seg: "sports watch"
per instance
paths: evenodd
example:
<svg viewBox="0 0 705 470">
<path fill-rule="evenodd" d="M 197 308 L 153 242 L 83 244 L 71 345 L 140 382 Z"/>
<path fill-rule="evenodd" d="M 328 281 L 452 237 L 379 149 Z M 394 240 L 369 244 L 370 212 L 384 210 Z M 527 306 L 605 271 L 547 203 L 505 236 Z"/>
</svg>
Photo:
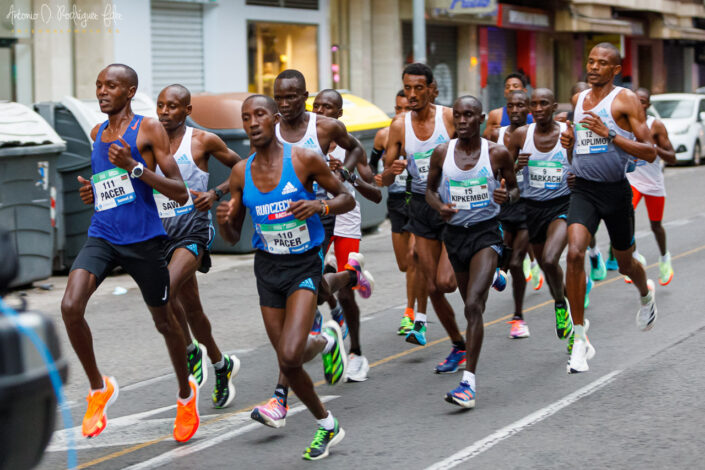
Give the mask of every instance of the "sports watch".
<svg viewBox="0 0 705 470">
<path fill-rule="evenodd" d="M 134 179 L 138 179 L 143 175 L 144 171 L 144 165 L 141 163 L 137 163 L 137 164 L 132 170 L 130 174 L 130 177 Z"/>
<path fill-rule="evenodd" d="M 610 142 L 613 142 L 617 135 L 616 131 L 613 129 L 609 129 L 608 136 L 607 136 Z"/>
<path fill-rule="evenodd" d="M 214 188 L 214 191 L 216 198 L 217 201 L 220 201 L 224 194 L 219 188 Z"/>
</svg>

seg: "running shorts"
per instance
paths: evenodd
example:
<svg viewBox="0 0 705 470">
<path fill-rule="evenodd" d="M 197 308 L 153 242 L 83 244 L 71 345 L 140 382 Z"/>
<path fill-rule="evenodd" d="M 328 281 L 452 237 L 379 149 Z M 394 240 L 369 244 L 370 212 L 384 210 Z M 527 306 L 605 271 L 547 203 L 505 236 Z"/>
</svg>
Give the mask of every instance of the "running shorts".
<svg viewBox="0 0 705 470">
<path fill-rule="evenodd" d="M 503 230 L 514 234 L 519 231 L 527 229 L 527 226 L 524 199 L 521 200 L 513 204 L 504 203 L 501 207 L 497 219 L 501 222 Z"/>
<path fill-rule="evenodd" d="M 71 270 L 83 269 L 96 276 L 98 286 L 114 268 L 121 266 L 136 282 L 147 305 L 153 307 L 163 306 L 168 302 L 170 279 L 164 252 L 164 237 L 157 237 L 141 242 L 124 245 L 116 245 L 102 238 L 88 237 L 85 243 L 73 263 Z"/>
<path fill-rule="evenodd" d="M 650 221 L 657 222 L 662 221 L 663 217 L 665 202 L 665 196 L 652 196 L 640 193 L 634 186 L 631 186 L 633 195 L 632 204 L 634 209 L 636 209 L 642 197 L 644 198 L 648 215 Z"/>
<path fill-rule="evenodd" d="M 617 182 L 595 182 L 576 177 L 575 185 L 572 189 L 567 221 L 569 226 L 576 223 L 585 226 L 594 237 L 600 220 L 604 220 L 613 248 L 621 251 L 629 249 L 634 243 L 634 210 L 632 204 L 632 193 L 630 185 L 627 179 Z"/>
<path fill-rule="evenodd" d="M 179 248 L 183 248 L 190 252 L 197 259 L 202 255 L 201 261 L 198 270 L 203 273 L 207 273 L 212 266 L 209 249 L 212 244 L 212 237 L 206 236 L 193 235 L 173 240 L 167 240 L 165 244 L 165 249 L 167 262 L 170 262 L 175 250 Z"/>
<path fill-rule="evenodd" d="M 570 205 L 570 194 L 556 198 L 543 201 L 537 201 L 529 199 L 525 199 L 525 210 L 529 235 L 529 242 L 532 244 L 541 244 L 545 243 L 549 226 L 554 220 L 559 219 L 566 220 Z"/>
<path fill-rule="evenodd" d="M 287 298 L 299 289 L 307 289 L 317 295 L 319 285 L 322 279 L 323 255 L 320 247 L 316 247 L 306 252 L 299 254 L 272 254 L 259 250 L 255 251 L 254 270 L 260 302 L 260 306 L 281 309 L 286 307 Z"/>
<path fill-rule="evenodd" d="M 503 236 L 500 224 L 496 218 L 494 218 L 477 223 L 467 228 L 448 224 L 445 228 L 443 235 L 443 240 L 445 244 L 451 264 L 455 272 L 464 273 L 469 271 L 470 263 L 473 256 L 479 251 L 488 247 L 493 248 L 500 257 L 503 249 Z"/>
<path fill-rule="evenodd" d="M 391 193 L 388 195 L 387 202 L 388 216 L 391 223 L 391 231 L 394 233 L 401 233 L 405 231 L 405 226 L 409 220 L 409 206 L 406 193 Z"/>
<path fill-rule="evenodd" d="M 441 215 L 427 203 L 423 195 L 413 193 L 409 205 L 409 221 L 402 229 L 418 236 L 428 239 L 443 241 L 443 231 L 446 224 L 440 216 Z"/>
<path fill-rule="evenodd" d="M 325 255 L 328 251 L 334 232 L 335 224 L 335 215 L 328 215 L 326 216 L 321 216 L 320 219 L 324 229 L 324 238 L 321 246 L 324 249 L 323 254 Z"/>
<path fill-rule="evenodd" d="M 337 271 L 340 272 L 344 271 L 348 260 L 349 254 L 353 252 L 359 252 L 360 246 L 360 239 L 342 237 L 338 236 L 333 236 L 331 241 L 333 245 L 337 264 Z"/>
</svg>

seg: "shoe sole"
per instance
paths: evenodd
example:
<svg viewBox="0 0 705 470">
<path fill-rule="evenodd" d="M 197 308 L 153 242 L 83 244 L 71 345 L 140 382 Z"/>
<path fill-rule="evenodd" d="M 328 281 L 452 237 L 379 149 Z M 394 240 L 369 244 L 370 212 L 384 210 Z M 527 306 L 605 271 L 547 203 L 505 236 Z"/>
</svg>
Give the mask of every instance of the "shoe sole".
<svg viewBox="0 0 705 470">
<path fill-rule="evenodd" d="M 518 335 L 511 335 L 511 333 L 508 337 L 511 339 L 520 339 L 529 338 L 530 336 L 530 334 Z"/>
<path fill-rule="evenodd" d="M 267 416 L 260 413 L 258 409 L 255 408 L 251 413 L 250 418 L 266 426 L 277 429 L 286 426 L 286 419 L 285 417 L 279 420 L 274 420 Z"/>
<path fill-rule="evenodd" d="M 199 389 L 206 383 L 208 377 L 208 366 L 206 362 L 207 354 L 207 348 L 199 343 L 198 342 L 198 346 L 201 351 L 201 371 L 202 379 L 200 383 L 196 380 Z"/>
<path fill-rule="evenodd" d="M 214 403 L 213 406 L 214 408 L 219 409 L 226 408 L 234 399 L 236 395 L 236 388 L 233 382 L 238 373 L 240 369 L 241 364 L 239 359 L 234 355 L 230 355 L 230 359 L 233 363 L 233 371 L 232 369 L 228 385 L 228 398 L 224 404 L 219 406 Z"/>
<path fill-rule="evenodd" d="M 570 367 L 570 360 L 567 365 L 567 370 L 568 374 L 573 374 L 585 372 L 589 371 L 589 367 L 587 364 L 587 360 L 591 360 L 595 355 L 596 352 L 594 348 L 591 343 L 588 343 L 588 351 L 586 355 L 586 365 L 585 369 L 574 369 Z"/>
<path fill-rule="evenodd" d="M 186 437 L 180 440 L 174 436 L 174 439 L 178 442 L 184 443 L 189 441 L 193 437 L 197 431 L 200 425 L 200 414 L 198 406 L 200 393 L 199 387 L 196 379 L 191 376 L 196 384 L 195 388 L 194 386 L 196 416 L 197 420 L 196 421 L 196 425 L 190 434 Z"/>
<path fill-rule="evenodd" d="M 345 436 L 345 432 L 343 428 L 339 428 L 338 434 L 330 441 L 325 450 L 320 456 L 316 457 L 303 457 L 304 460 L 319 460 L 325 458 L 329 455 L 329 449 L 334 446 L 341 442 Z"/>
<path fill-rule="evenodd" d="M 466 402 L 466 401 L 459 400 L 451 394 L 447 394 L 445 398 L 445 401 L 452 404 L 456 405 L 462 408 L 469 409 L 471 409 L 475 407 L 475 400 L 474 399 Z"/>
<path fill-rule="evenodd" d="M 362 298 L 367 299 L 372 295 L 374 287 L 375 282 L 373 277 L 369 271 L 363 271 L 362 274 L 367 281 L 369 285 L 369 290 L 361 288 L 361 286 L 356 289 Z"/>
<path fill-rule="evenodd" d="M 667 281 L 665 282 L 663 282 L 660 278 L 659 281 L 659 285 L 664 286 L 665 286 L 669 284 L 673 278 L 674 273 L 672 272 L 671 272 L 669 277 Z"/>
<path fill-rule="evenodd" d="M 541 275 L 539 279 L 539 280 L 538 284 L 533 287 L 533 290 L 537 291 L 540 290 L 543 285 L 544 279 L 542 275 Z"/>
<path fill-rule="evenodd" d="M 103 411 L 104 422 L 106 423 L 93 433 L 88 434 L 83 436 L 87 438 L 92 438 L 98 436 L 107 426 L 107 422 L 108 418 L 107 411 L 110 405 L 112 405 L 117 399 L 119 395 L 119 387 L 117 382 L 114 377 L 111 376 L 107 378 L 113 383 L 114 391 L 111 397 L 106 404 Z"/>
<path fill-rule="evenodd" d="M 361 369 L 361 372 L 356 376 L 346 376 L 346 377 L 345 381 L 354 383 L 357 382 L 363 382 L 367 380 L 368 380 L 369 364 L 367 361 Z"/>
<path fill-rule="evenodd" d="M 407 334 L 405 341 L 408 343 L 423 346 L 427 345 L 426 344 L 426 342 L 421 343 L 418 339 L 416 335 L 411 334 Z"/>
<path fill-rule="evenodd" d="M 341 330 L 337 322 L 333 320 L 329 320 L 323 324 L 323 329 L 328 328 L 332 328 L 335 332 L 338 343 L 339 353 L 341 357 L 343 364 L 343 369 L 340 378 L 337 382 L 333 383 L 329 383 L 329 385 L 336 385 L 344 381 L 347 373 L 347 356 Z"/>
</svg>

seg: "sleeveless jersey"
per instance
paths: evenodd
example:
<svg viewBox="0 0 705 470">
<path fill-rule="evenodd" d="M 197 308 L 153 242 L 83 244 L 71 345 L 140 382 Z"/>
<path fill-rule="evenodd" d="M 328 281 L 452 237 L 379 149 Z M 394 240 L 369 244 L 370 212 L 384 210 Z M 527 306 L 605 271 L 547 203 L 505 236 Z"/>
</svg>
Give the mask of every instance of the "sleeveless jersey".
<svg viewBox="0 0 705 470">
<path fill-rule="evenodd" d="M 511 121 L 508 114 L 506 105 L 502 109 L 502 116 L 500 124 L 502 127 L 511 125 Z M 531 114 L 528 114 L 527 119 L 527 124 L 530 124 L 534 122 Z"/>
<path fill-rule="evenodd" d="M 439 105 L 434 105 L 436 110 L 435 117 L 434 130 L 431 136 L 426 141 L 420 141 L 416 136 L 413 130 L 410 111 L 405 114 L 405 141 L 404 150 L 407 160 L 407 172 L 412 179 L 411 186 L 412 193 L 425 194 L 431 155 L 433 151 L 437 146 L 450 140 L 443 119 L 443 107 Z"/>
<path fill-rule="evenodd" d="M 521 194 L 523 195 L 525 188 L 525 181 L 528 177 L 528 171 L 526 167 L 516 173 L 516 177 L 517 185 L 519 189 Z M 510 126 L 507 125 L 500 128 L 497 143 L 504 146 L 504 138 L 507 131 Z"/>
<path fill-rule="evenodd" d="M 343 214 L 339 214 L 335 216 L 334 236 L 357 239 L 361 239 L 361 214 L 359 202 L 356 200 L 355 208 L 348 212 Z M 343 162 L 346 154 L 345 150 L 337 146 L 330 154 L 330 157 Z M 355 197 L 355 191 L 353 185 L 346 181 L 343 184 L 348 191 Z"/>
<path fill-rule="evenodd" d="M 661 166 L 661 160 L 659 156 L 651 163 L 641 159 L 635 159 L 636 166 L 635 171 L 627 174 L 627 177 L 631 185 L 635 187 L 640 193 L 651 196 L 665 197 L 666 195 L 663 173 Z M 655 120 L 653 116 L 647 116 L 647 124 L 650 130 Z"/>
<path fill-rule="evenodd" d="M 575 132 L 574 155 L 572 165 L 573 170 L 578 177 L 597 182 L 616 182 L 624 180 L 628 163 L 631 157 L 625 151 L 618 147 L 606 137 L 601 137 L 583 127 L 580 122 L 585 116 L 583 105 L 584 99 L 592 90 L 588 89 L 580 93 L 576 104 L 574 117 L 575 123 Z M 618 135 L 631 140 L 636 140 L 631 132 L 626 131 L 619 127 L 612 116 L 611 107 L 614 100 L 623 88 L 616 87 L 590 111 L 599 116 L 608 128 L 615 131 Z"/>
<path fill-rule="evenodd" d="M 528 199 L 539 201 L 551 200 L 569 194 L 570 190 L 567 184 L 567 174 L 568 164 L 566 150 L 562 147 L 559 137 L 550 152 L 541 152 L 535 147 L 534 136 L 536 124 L 530 124 L 527 130 L 524 145 L 521 151 L 531 154 L 527 168 L 528 174 L 528 182 L 525 186 L 522 196 Z M 567 127 L 565 123 L 558 123 L 560 127 L 561 134 Z"/>
<path fill-rule="evenodd" d="M 288 210 L 291 202 L 299 200 L 315 200 L 314 193 L 307 191 L 295 173 L 291 153 L 291 145 L 284 144 L 281 175 L 278 185 L 271 191 L 264 193 L 257 188 L 252 179 L 251 168 L 252 161 L 256 158 L 256 153 L 249 157 L 246 165 L 245 180 L 243 191 L 243 203 L 249 210 L 255 230 L 252 240 L 253 248 L 274 254 L 296 254 L 303 253 L 319 246 L 323 242 L 324 231 L 321 221 L 317 214 L 305 220 L 297 220 Z"/>
<path fill-rule="evenodd" d="M 443 165 L 441 186 L 439 193 L 443 202 L 448 203 L 453 203 L 458 212 L 454 214 L 448 223 L 457 226 L 469 227 L 477 223 L 494 218 L 499 214 L 500 207 L 493 199 L 493 192 L 499 185 L 492 170 L 489 154 L 489 141 L 482 139 L 480 157 L 474 167 L 468 170 L 461 170 L 455 162 L 455 147 L 458 139 L 452 139 L 449 144 Z"/>
<path fill-rule="evenodd" d="M 127 245 L 166 235 L 158 214 L 151 187 L 139 179 L 132 179 L 126 170 L 116 167 L 108 159 L 108 149 L 114 142 L 121 147 L 120 141 L 102 142 L 102 134 L 108 124 L 107 120 L 100 127 L 93 145 L 91 160 L 95 211 L 88 232 L 88 236 L 104 239 L 116 245 Z M 132 158 L 146 166 L 137 146 L 137 136 L 144 116 L 135 115 L 121 138 L 130 145 Z"/>
<path fill-rule="evenodd" d="M 183 206 L 154 190 L 154 198 L 164 227 L 170 239 L 177 239 L 185 237 L 201 232 L 207 234 L 211 223 L 210 211 L 200 211 L 195 209 L 190 191 L 189 200 Z M 174 158 L 178 166 L 184 181 L 188 189 L 203 192 L 207 191 L 209 173 L 203 171 L 196 164 L 192 155 L 192 144 L 193 128 L 187 126 L 179 147 L 174 154 Z M 156 173 L 163 174 L 159 168 Z"/>
</svg>

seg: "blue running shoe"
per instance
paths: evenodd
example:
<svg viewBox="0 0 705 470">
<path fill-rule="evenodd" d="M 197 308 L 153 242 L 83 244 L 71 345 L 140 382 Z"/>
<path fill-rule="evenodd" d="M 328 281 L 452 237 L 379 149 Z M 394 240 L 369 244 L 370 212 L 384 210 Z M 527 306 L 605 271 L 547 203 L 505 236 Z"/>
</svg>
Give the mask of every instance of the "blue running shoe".
<svg viewBox="0 0 705 470">
<path fill-rule="evenodd" d="M 464 366 L 466 362 L 466 350 L 460 350 L 455 347 L 453 347 L 450 353 L 444 361 L 436 366 L 435 371 L 437 374 L 444 373 L 454 373 L 458 371 L 460 367 Z"/>
<path fill-rule="evenodd" d="M 507 276 L 505 272 L 497 268 L 495 276 L 492 285 L 493 288 L 501 293 L 506 288 L 507 284 Z"/>
<path fill-rule="evenodd" d="M 313 325 L 309 334 L 314 336 L 319 335 L 320 335 L 322 328 L 322 322 L 323 320 L 321 312 L 317 309 L 316 310 Z"/>
<path fill-rule="evenodd" d="M 593 281 L 590 276 L 586 276 L 586 289 L 584 303 L 584 308 L 588 308 L 588 307 L 590 303 L 589 295 L 592 289 L 594 284 Z"/>
<path fill-rule="evenodd" d="M 591 267 L 590 278 L 594 281 L 599 281 L 604 280 L 607 274 L 607 269 L 601 253 L 597 253 L 599 254 L 595 257 L 590 256 Z"/>
<path fill-rule="evenodd" d="M 476 393 L 467 382 L 460 382 L 460 385 L 446 394 L 445 400 L 449 403 L 454 404 L 467 409 L 474 408 L 475 406 Z"/>
<path fill-rule="evenodd" d="M 332 319 L 338 323 L 342 331 L 343 339 L 347 338 L 348 334 L 348 327 L 344 317 L 342 307 L 339 305 L 334 308 L 331 312 Z"/>
<path fill-rule="evenodd" d="M 610 252 L 608 258 L 606 262 L 606 270 L 611 271 L 615 271 L 619 269 L 618 263 L 616 259 L 613 255 L 610 248 Z"/>
<path fill-rule="evenodd" d="M 426 345 L 426 335 L 425 337 L 426 329 L 426 325 L 422 322 L 416 321 L 413 328 L 407 335 L 405 339 L 406 342 L 423 346 Z"/>
</svg>

